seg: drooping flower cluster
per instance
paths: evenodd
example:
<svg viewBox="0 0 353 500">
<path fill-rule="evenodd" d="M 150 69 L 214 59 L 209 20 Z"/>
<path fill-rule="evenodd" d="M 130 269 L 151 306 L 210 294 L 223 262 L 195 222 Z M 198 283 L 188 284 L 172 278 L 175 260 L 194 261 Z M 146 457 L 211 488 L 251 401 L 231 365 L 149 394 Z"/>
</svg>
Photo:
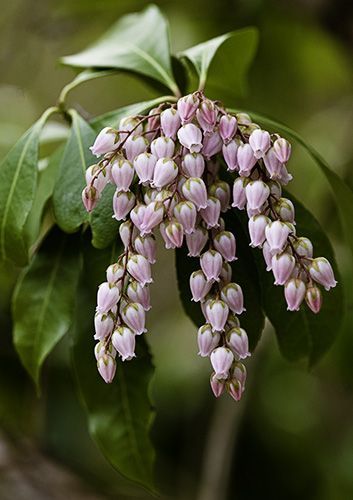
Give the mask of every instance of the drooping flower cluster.
<svg viewBox="0 0 353 500">
<path fill-rule="evenodd" d="M 262 248 L 267 270 L 273 272 L 276 285 L 283 285 L 289 311 L 297 311 L 304 300 L 314 313 L 319 312 L 323 300 L 318 284 L 328 290 L 336 284 L 330 263 L 323 257 L 313 258 L 313 247 L 309 238 L 296 236 L 293 202 L 282 196 L 281 186 L 287 184 L 292 178 L 286 167 L 292 148 L 285 139 L 261 129 L 244 113 L 231 115 L 217 102 L 207 99 L 200 91 L 178 99 L 176 104 L 164 103 L 145 116 L 128 117 L 122 120 L 117 131 L 108 127 L 101 131 L 91 149 L 93 154 L 102 158 L 97 165 L 90 166 L 86 173 L 86 186 L 82 194 L 83 203 L 89 212 L 94 209 L 106 184 L 111 182 L 117 187 L 112 201 L 115 219 L 122 221 L 119 232 L 125 250 L 117 262 L 108 267 L 106 281 L 99 286 L 95 322 L 96 355 L 99 372 L 106 382 L 111 382 L 115 374 L 117 353 L 123 362 L 134 358 L 136 336 L 145 332 L 145 312 L 150 309 L 149 285 L 152 281 L 151 266 L 156 260 L 156 242 L 153 234 L 158 228 L 168 250 L 187 245 L 189 257 L 199 258 L 200 269 L 192 273 L 190 280 L 192 300 L 200 303 L 206 323 L 199 328 L 197 336 L 200 357 L 209 357 L 213 368 L 210 383 L 216 398 L 226 391 L 236 400 L 240 399 L 245 387 L 246 369 L 242 361 L 250 355 L 247 334 L 240 324 L 239 317 L 245 309 L 242 289 L 232 278 L 231 262 L 236 261 L 236 238 L 226 227 L 221 215 L 231 209 L 247 210 L 251 246 Z M 232 186 L 220 177 L 223 165 L 233 177 Z"/>
</svg>

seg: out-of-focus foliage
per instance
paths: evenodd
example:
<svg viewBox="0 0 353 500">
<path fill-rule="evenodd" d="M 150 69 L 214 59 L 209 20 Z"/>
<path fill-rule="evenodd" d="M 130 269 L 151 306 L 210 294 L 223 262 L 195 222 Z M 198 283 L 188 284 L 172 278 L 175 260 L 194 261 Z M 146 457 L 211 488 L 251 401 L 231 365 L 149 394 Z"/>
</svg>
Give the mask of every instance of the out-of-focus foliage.
<svg viewBox="0 0 353 500">
<path fill-rule="evenodd" d="M 225 425 L 232 406 L 215 404 L 207 389 L 207 364 L 197 356 L 194 326 L 183 315 L 177 296 L 173 264 L 162 250 L 153 290 L 155 307 L 149 320 L 151 349 L 157 366 L 154 389 L 155 404 L 158 410 L 153 435 L 157 450 L 158 483 L 174 497 L 211 499 L 216 481 L 212 483 L 212 454 L 216 453 L 213 443 L 229 440 L 235 448 L 227 455 L 230 460 L 227 479 L 231 478 L 228 491 L 218 490 L 217 498 L 254 499 L 266 492 L 271 499 L 293 498 L 335 500 L 352 497 L 353 491 L 353 373 L 351 360 L 353 351 L 352 276 L 349 251 L 342 245 L 341 229 L 325 179 L 305 152 L 297 148 L 291 161 L 295 180 L 291 189 L 305 205 L 307 200 L 334 243 L 350 308 L 344 331 L 331 351 L 313 372 L 308 373 L 304 367 L 281 360 L 272 332 L 266 330 L 252 368 L 254 375 L 248 390 L 249 397 L 239 405 L 229 428 Z M 253 25 L 260 30 L 259 50 L 249 75 L 248 95 L 232 103 L 232 107 L 253 109 L 286 122 L 301 133 L 352 187 L 353 144 L 350 139 L 353 119 L 352 96 L 352 70 L 349 41 L 324 23 L 324 8 L 337 14 L 337 2 L 321 2 L 237 1 L 211 1 L 157 2 L 171 20 L 174 50 L 179 51 L 207 39 L 246 25 Z M 31 0 L 17 0 L 2 5 L 1 40 L 2 83 L 0 87 L 0 151 L 2 157 L 45 107 L 55 102 L 61 89 L 73 75 L 72 69 L 58 67 L 55 62 L 62 54 L 75 53 L 98 36 L 120 15 L 143 8 L 147 1 L 87 1 L 35 2 Z M 69 374 L 68 340 L 59 343 L 50 362 L 44 366 L 42 399 L 38 401 L 27 377 L 18 362 L 11 342 L 10 299 L 17 272 L 10 264 L 0 268 L 1 361 L 0 366 L 0 423 L 5 435 L 10 436 L 14 454 L 23 452 L 19 443 L 27 436 L 50 457 L 82 477 L 99 498 L 125 498 L 130 495 L 145 496 L 114 474 L 90 441 L 85 429 L 85 418 L 74 397 L 74 386 Z M 85 83 L 68 98 L 74 106 L 77 100 L 86 119 L 135 101 L 152 99 L 158 95 L 154 89 L 125 74 Z M 4 498 L 32 498 L 21 490 L 0 462 L 0 496 Z M 51 153 L 52 143 L 41 145 L 41 158 Z M 201 484 L 206 485 L 209 497 L 200 496 Z M 341 9 L 341 20 L 346 24 L 349 11 Z M 47 496 L 51 495 L 50 484 L 43 483 Z M 218 438 L 212 442 L 212 431 Z"/>
</svg>

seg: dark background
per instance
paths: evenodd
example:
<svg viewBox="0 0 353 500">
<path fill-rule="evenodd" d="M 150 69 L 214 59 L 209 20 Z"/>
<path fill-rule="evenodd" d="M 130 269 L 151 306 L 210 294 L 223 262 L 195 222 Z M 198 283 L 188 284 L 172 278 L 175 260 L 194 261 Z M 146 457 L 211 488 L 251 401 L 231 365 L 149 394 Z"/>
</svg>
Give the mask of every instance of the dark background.
<svg viewBox="0 0 353 500">
<path fill-rule="evenodd" d="M 310 373 L 304 364 L 290 364 L 282 359 L 269 325 L 249 366 L 250 376 L 246 398 L 238 405 L 226 399 L 215 402 L 209 390 L 207 361 L 197 357 L 195 328 L 184 315 L 177 294 L 172 255 L 161 250 L 153 292 L 154 307 L 149 317 L 150 341 L 157 368 L 154 386 L 154 398 L 158 413 L 153 430 L 153 437 L 157 450 L 157 480 L 166 498 L 208 500 L 253 500 L 262 499 L 343 500 L 353 498 L 353 326 L 352 304 L 345 328 L 328 355 Z M 352 80 L 353 2 L 325 0 L 272 1 L 258 0 L 180 0 L 176 1 L 156 1 L 170 19 L 173 51 L 179 50 L 227 31 L 250 25 L 256 26 L 260 33 L 259 50 L 250 72 L 248 95 L 234 103 L 234 107 L 262 112 L 288 124 L 315 146 L 328 162 L 352 187 L 353 147 L 352 135 L 353 119 Z M 60 499 L 149 498 L 147 494 L 128 484 L 111 469 L 88 436 L 84 414 L 78 402 L 69 368 L 68 340 L 62 340 L 44 367 L 42 397 L 38 399 L 13 350 L 11 341 L 10 298 L 17 270 L 6 264 L 0 271 L 0 499 Z M 44 109 L 55 103 L 61 89 L 74 75 L 72 70 L 59 65 L 58 57 L 79 51 L 106 30 L 120 15 L 143 8 L 148 2 L 129 0 L 13 0 L 9 3 L 2 0 L 0 22 L 0 153 L 1 157 Z M 327 230 L 335 247 L 344 282 L 351 288 L 350 256 L 346 249 L 328 185 L 317 168 L 303 151 L 296 149 L 290 167 L 295 179 L 289 189 L 313 211 Z M 152 89 L 131 76 L 123 75 L 88 83 L 73 92 L 70 98 L 72 104 L 92 116 L 155 95 Z"/>
</svg>

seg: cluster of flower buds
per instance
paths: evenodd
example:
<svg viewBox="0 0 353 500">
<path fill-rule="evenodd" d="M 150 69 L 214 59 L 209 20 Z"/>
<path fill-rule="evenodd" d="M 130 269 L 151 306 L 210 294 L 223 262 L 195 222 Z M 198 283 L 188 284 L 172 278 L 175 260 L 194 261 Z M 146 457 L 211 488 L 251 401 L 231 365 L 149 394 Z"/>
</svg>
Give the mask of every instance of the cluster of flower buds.
<svg viewBox="0 0 353 500">
<path fill-rule="evenodd" d="M 226 391 L 236 400 L 240 399 L 245 387 L 246 369 L 242 361 L 250 355 L 247 332 L 240 326 L 239 316 L 245 309 L 241 286 L 232 280 L 232 261 L 236 260 L 236 237 L 226 229 L 222 214 L 233 208 L 247 209 L 251 246 L 262 248 L 268 271 L 272 270 L 276 285 L 284 285 L 288 310 L 297 311 L 304 299 L 314 314 L 319 312 L 322 300 L 319 284 L 328 290 L 336 284 L 331 266 L 325 258 L 313 258 L 313 248 L 309 239 L 296 236 L 293 203 L 282 196 L 281 187 L 292 179 L 286 167 L 291 151 L 290 145 L 284 138 L 261 129 L 244 113 L 231 115 L 217 102 L 207 99 L 201 91 L 179 98 L 176 104 L 164 103 L 145 116 L 128 117 L 122 120 L 117 131 L 106 127 L 99 134 L 90 150 L 101 160 L 86 170 L 86 186 L 81 196 L 88 212 L 94 209 L 105 186 L 109 182 L 116 186 L 113 202 L 114 217 L 121 223 L 119 232 L 125 250 L 116 262 L 107 268 L 107 281 L 99 286 L 95 322 L 96 355 L 99 372 L 106 382 L 111 382 L 115 374 L 117 353 L 123 361 L 134 358 L 136 336 L 145 332 L 145 312 L 150 309 L 149 285 L 152 281 L 151 266 L 156 260 L 156 245 L 154 233 L 158 228 L 167 249 L 178 248 L 185 244 L 190 257 L 199 258 L 200 269 L 192 273 L 189 281 L 193 301 L 199 302 L 206 322 L 199 328 L 197 336 L 200 357 L 209 357 L 213 370 L 210 383 L 216 398 Z M 223 165 L 233 177 L 232 185 L 221 179 Z"/>
</svg>

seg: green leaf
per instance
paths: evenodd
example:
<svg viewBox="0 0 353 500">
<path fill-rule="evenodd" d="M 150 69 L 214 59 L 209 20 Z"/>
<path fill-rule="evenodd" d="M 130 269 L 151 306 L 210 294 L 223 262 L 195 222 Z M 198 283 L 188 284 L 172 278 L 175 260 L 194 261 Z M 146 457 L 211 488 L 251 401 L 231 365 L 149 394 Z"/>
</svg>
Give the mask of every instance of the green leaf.
<svg viewBox="0 0 353 500">
<path fill-rule="evenodd" d="M 57 343 L 69 329 L 72 319 L 74 302 L 80 270 L 80 255 L 76 237 L 68 237 L 55 228 L 49 235 L 29 266 L 23 272 L 17 284 L 13 298 L 14 344 L 24 366 L 38 387 L 40 370 L 45 359 Z"/>
<path fill-rule="evenodd" d="M 154 453 L 149 434 L 154 415 L 149 398 L 149 388 L 153 372 L 153 365 L 144 338 L 139 337 L 137 341 L 137 357 L 129 362 L 118 361 L 117 371 L 112 384 L 106 385 L 97 372 L 94 356 L 93 323 L 96 287 L 103 278 L 105 269 L 110 262 L 107 251 L 96 251 L 91 248 L 86 256 L 86 271 L 82 276 L 88 276 L 89 287 L 86 280 L 82 282 L 82 289 L 77 310 L 77 320 L 73 335 L 72 357 L 77 381 L 82 401 L 87 412 L 90 434 L 106 458 L 116 470 L 129 479 L 153 491 L 153 471 Z M 92 286 L 91 268 L 97 276 L 96 286 Z M 99 259 L 103 255 L 103 262 Z"/>
<path fill-rule="evenodd" d="M 90 217 L 83 205 L 81 195 L 83 189 L 85 185 L 85 171 L 88 166 L 95 163 L 96 159 L 91 153 L 89 148 L 95 140 L 96 134 L 90 126 L 75 110 L 71 110 L 70 113 L 72 117 L 72 126 L 70 136 L 66 145 L 60 166 L 59 173 L 54 190 L 53 198 L 54 212 L 57 223 L 62 230 L 69 233 L 75 232 L 82 224 L 89 221 Z"/>
<path fill-rule="evenodd" d="M 125 117 L 138 115 L 143 114 L 162 103 L 167 102 L 171 102 L 175 101 L 175 96 L 164 96 L 149 101 L 145 101 L 138 103 L 126 106 L 109 112 L 99 116 L 95 117 L 90 123 L 96 132 L 99 132 L 103 127 L 109 126 L 114 128 L 118 128 L 120 120 Z"/>
<path fill-rule="evenodd" d="M 338 272 L 333 250 L 329 240 L 317 221 L 309 211 L 305 209 L 301 203 L 290 195 L 296 207 L 297 235 L 307 237 L 314 243 L 314 256 L 325 256 L 333 266 L 339 285 L 327 293 L 323 292 L 323 305 L 320 313 L 315 316 L 304 303 L 299 312 L 289 312 L 286 305 L 283 287 L 273 285 L 273 275 L 265 270 L 264 260 L 259 250 L 254 250 L 261 282 L 263 307 L 266 314 L 275 329 L 276 335 L 282 355 L 287 359 L 291 361 L 307 358 L 311 367 L 315 364 L 332 345 L 342 326 L 344 317 L 344 303 L 342 285 Z"/>
<path fill-rule="evenodd" d="M 31 210 L 26 221 L 24 230 L 26 234 L 26 238 L 29 245 L 33 245 L 39 236 L 46 205 L 53 192 L 55 181 L 60 163 L 63 153 L 63 148 L 59 147 L 49 159 L 46 167 L 38 173 L 38 185 L 37 189 Z"/>
<path fill-rule="evenodd" d="M 112 184 L 108 184 L 103 192 L 96 208 L 92 211 L 91 216 L 92 244 L 96 249 L 104 249 L 113 243 L 117 237 L 119 225 L 118 221 L 113 216 L 113 210 L 112 201 L 115 188 Z"/>
<path fill-rule="evenodd" d="M 141 12 L 124 16 L 111 27 L 100 39 L 78 54 L 64 57 L 61 61 L 67 65 L 84 68 L 113 68 L 130 71 L 144 75 L 161 83 L 170 89 L 175 93 L 179 92 L 173 76 L 171 62 L 169 40 L 169 33 L 167 21 L 156 6 L 151 5 Z"/>
<path fill-rule="evenodd" d="M 249 239 L 243 228 L 235 211 L 227 213 L 224 217 L 226 225 L 226 229 L 230 231 L 235 235 L 237 244 L 237 254 L 238 260 L 232 263 L 233 277 L 233 281 L 241 285 L 244 295 L 245 306 L 247 310 L 239 318 L 242 326 L 246 329 L 249 337 L 250 349 L 254 350 L 264 327 L 264 315 L 261 308 L 260 293 L 260 285 L 255 262 L 252 252 L 249 246 Z M 191 294 L 189 286 L 189 279 L 192 272 L 196 270 L 200 269 L 199 258 L 191 258 L 187 256 L 187 250 L 184 245 L 181 249 L 176 249 L 176 265 L 179 291 L 182 304 L 186 313 L 198 327 L 205 322 L 199 303 L 191 302 Z"/>
<path fill-rule="evenodd" d="M 49 108 L 41 117 L 18 141 L 7 155 L 0 166 L 0 260 L 10 260 L 21 266 L 28 262 L 28 248 L 25 241 L 23 232 L 25 223 L 32 206 L 36 191 L 38 170 L 38 150 L 40 133 L 46 121 L 51 114 L 56 111 L 56 108 Z"/>
<path fill-rule="evenodd" d="M 353 213 L 353 192 L 351 188 L 331 169 L 327 163 L 315 149 L 310 145 L 297 133 L 288 127 L 269 118 L 250 111 L 248 112 L 254 119 L 264 126 L 270 127 L 275 131 L 283 133 L 284 135 L 297 141 L 309 154 L 314 160 L 325 176 L 332 189 L 336 202 L 337 209 L 339 213 L 346 240 L 353 255 L 353 233 L 352 229 Z M 237 112 L 234 110 L 229 110 L 232 112 Z"/>
<path fill-rule="evenodd" d="M 193 67 L 199 78 L 199 88 L 205 90 L 206 95 L 210 98 L 228 100 L 244 94 L 246 82 L 246 74 L 253 59 L 257 48 L 258 36 L 257 30 L 253 28 L 247 28 L 225 34 L 185 50 L 179 54 L 183 61 L 187 60 Z M 186 64 L 189 70 L 189 64 Z"/>
</svg>

